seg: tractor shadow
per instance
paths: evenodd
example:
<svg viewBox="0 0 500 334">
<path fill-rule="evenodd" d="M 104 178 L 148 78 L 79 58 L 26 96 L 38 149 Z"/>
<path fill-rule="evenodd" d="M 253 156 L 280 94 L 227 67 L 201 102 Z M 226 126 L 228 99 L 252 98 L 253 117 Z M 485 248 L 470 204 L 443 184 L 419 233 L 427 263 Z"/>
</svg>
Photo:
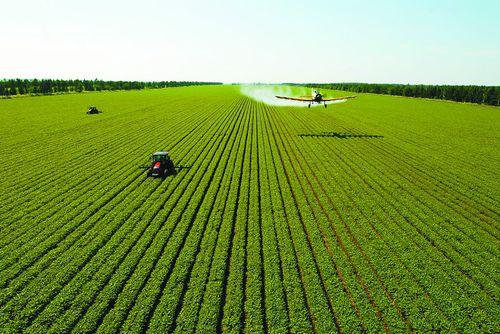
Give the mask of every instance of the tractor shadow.
<svg viewBox="0 0 500 334">
<path fill-rule="evenodd" d="M 176 174 L 184 169 L 189 169 L 193 166 L 188 166 L 178 165 L 180 166 L 176 166 L 174 167 L 176 171 Z"/>
<path fill-rule="evenodd" d="M 298 134 L 299 137 L 327 137 L 339 139 L 345 139 L 364 138 L 383 138 L 385 137 L 381 135 L 367 134 L 354 134 L 350 133 L 334 132 L 322 132 L 320 133 L 308 133 Z"/>
<path fill-rule="evenodd" d="M 176 177 L 182 170 L 186 169 L 190 169 L 192 167 L 190 166 L 186 166 L 180 165 L 178 166 L 174 166 L 174 171 L 167 174 L 163 179 L 167 178 L 168 177 Z"/>
</svg>

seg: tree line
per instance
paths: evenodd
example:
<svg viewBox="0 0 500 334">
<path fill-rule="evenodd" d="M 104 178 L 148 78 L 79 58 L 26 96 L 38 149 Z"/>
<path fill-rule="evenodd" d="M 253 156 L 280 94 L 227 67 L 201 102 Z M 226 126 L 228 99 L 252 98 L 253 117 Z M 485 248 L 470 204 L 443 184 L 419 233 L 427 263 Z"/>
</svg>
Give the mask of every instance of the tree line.
<svg viewBox="0 0 500 334">
<path fill-rule="evenodd" d="M 0 96 L 24 95 L 28 94 L 37 95 L 74 92 L 93 91 L 118 90 L 136 90 L 186 86 L 201 85 L 211 85 L 222 84 L 218 82 L 173 81 L 154 81 L 150 82 L 134 81 L 117 81 L 89 80 L 71 80 L 49 79 L 4 79 L 0 81 Z"/>
<path fill-rule="evenodd" d="M 459 86 L 455 85 L 426 85 L 382 84 L 354 83 L 341 83 L 319 84 L 309 83 L 304 86 L 308 87 L 348 91 L 355 92 L 366 93 L 384 94 L 411 97 L 415 97 L 437 99 L 450 100 L 460 102 L 467 102 L 490 105 L 500 106 L 500 86 L 485 86 L 463 85 Z"/>
</svg>

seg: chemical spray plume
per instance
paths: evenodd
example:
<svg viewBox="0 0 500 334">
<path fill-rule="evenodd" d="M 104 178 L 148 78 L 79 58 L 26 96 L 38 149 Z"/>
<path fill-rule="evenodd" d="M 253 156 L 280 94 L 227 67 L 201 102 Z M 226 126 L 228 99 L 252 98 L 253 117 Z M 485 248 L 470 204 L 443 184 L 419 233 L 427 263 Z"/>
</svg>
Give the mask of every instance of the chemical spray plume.
<svg viewBox="0 0 500 334">
<path fill-rule="evenodd" d="M 285 106 L 298 107 L 307 106 L 307 102 L 294 101 L 281 99 L 276 98 L 276 95 L 293 97 L 294 96 L 303 95 L 310 96 L 308 89 L 297 87 L 292 88 L 288 86 L 274 85 L 241 85 L 240 88 L 241 93 L 257 101 L 265 103 L 274 106 Z M 311 104 L 311 106 L 324 106 L 321 104 Z M 343 102 L 346 100 L 335 101 L 336 103 Z M 312 92 L 314 92 L 313 88 Z"/>
</svg>

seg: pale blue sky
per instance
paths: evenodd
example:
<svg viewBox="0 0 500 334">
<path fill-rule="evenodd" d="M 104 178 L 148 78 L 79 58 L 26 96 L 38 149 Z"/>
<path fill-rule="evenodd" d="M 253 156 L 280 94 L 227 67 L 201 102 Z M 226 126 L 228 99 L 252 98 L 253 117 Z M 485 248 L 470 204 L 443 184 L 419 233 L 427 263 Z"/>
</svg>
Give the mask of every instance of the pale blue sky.
<svg viewBox="0 0 500 334">
<path fill-rule="evenodd" d="M 95 78 L 115 80 L 189 80 L 235 82 L 373 82 L 500 85 L 500 0 L 441 1 L 360 1 L 306 1 L 264 0 L 242 1 L 206 1 L 50 0 L 4 1 L 0 4 L 0 78 Z"/>
</svg>

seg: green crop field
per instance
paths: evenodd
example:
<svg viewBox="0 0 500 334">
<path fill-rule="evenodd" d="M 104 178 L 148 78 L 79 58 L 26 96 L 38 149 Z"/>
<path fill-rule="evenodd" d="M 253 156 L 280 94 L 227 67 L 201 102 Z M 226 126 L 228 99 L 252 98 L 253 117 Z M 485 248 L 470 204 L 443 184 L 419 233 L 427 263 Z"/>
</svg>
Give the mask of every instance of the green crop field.
<svg viewBox="0 0 500 334">
<path fill-rule="evenodd" d="M 209 86 L 137 91 L 88 93 L 0 100 L 0 333 L 159 333 L 266 332 L 273 333 L 438 332 L 500 332 L 500 204 L 500 109 L 496 107 L 380 95 L 362 94 L 350 101 L 324 107 L 279 107 L 261 103 L 241 94 L 238 86 Z M 142 166 L 148 164 L 152 152 L 167 149 L 176 165 L 188 167 L 164 179 L 147 178 Z M 103 114 L 85 115 L 88 105 L 97 105 Z M 335 97 L 346 92 L 327 92 Z"/>
</svg>

